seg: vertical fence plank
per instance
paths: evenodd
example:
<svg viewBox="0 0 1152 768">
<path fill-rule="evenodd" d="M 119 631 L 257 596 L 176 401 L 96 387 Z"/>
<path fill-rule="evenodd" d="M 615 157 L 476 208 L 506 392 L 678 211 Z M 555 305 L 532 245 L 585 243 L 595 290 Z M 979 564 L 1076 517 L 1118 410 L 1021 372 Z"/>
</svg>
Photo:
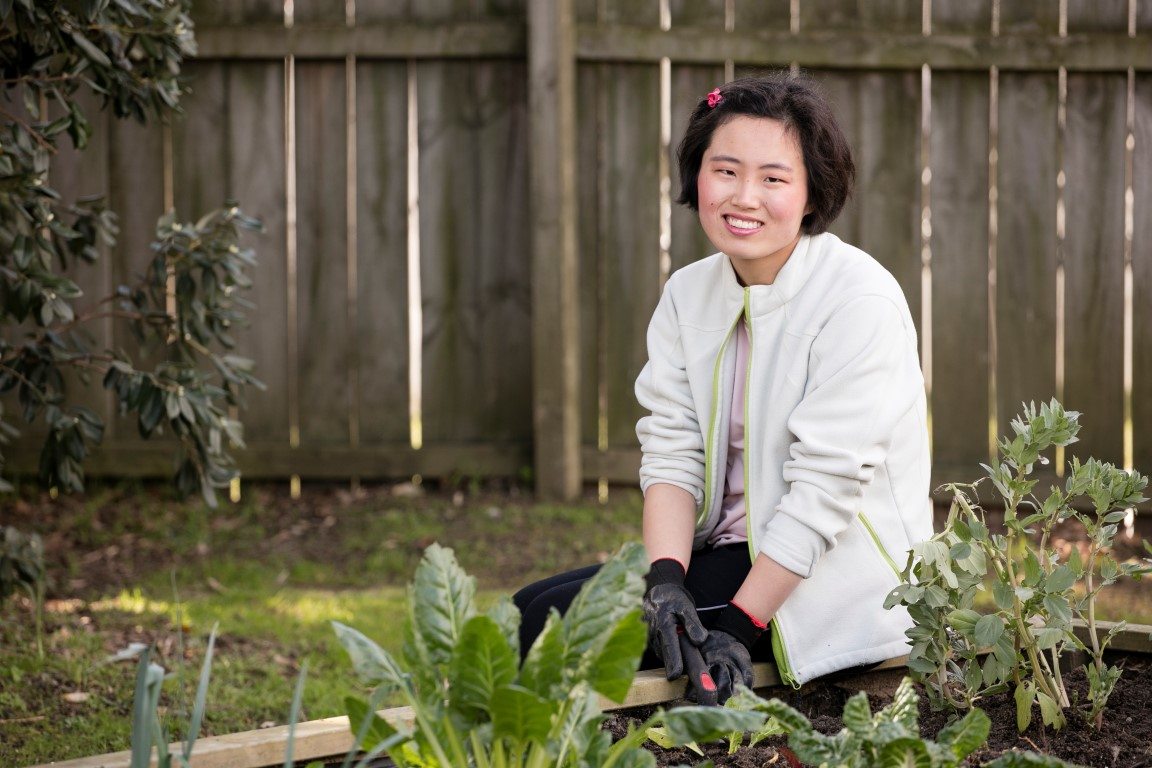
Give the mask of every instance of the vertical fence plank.
<svg viewBox="0 0 1152 768">
<path fill-rule="evenodd" d="M 607 154 L 604 158 L 608 197 L 602 231 L 607 254 L 605 280 L 606 361 L 608 438 L 611 446 L 635 447 L 635 423 L 640 414 L 632 386 L 647 358 L 645 339 L 647 323 L 659 297 L 659 166 L 659 75 L 656 67 L 644 65 L 614 65 L 607 83 L 602 84 L 607 94 L 606 130 Z"/>
<path fill-rule="evenodd" d="M 866 251 L 892 272 L 899 282 L 919 328 L 921 289 L 920 222 L 920 72 L 866 73 L 845 74 L 813 72 L 831 100 L 852 148 L 857 170 L 856 190 L 831 230 L 846 241 Z"/>
<path fill-rule="evenodd" d="M 357 162 L 358 326 L 355 333 L 360 363 L 360 436 L 365 443 L 407 443 L 409 436 L 408 386 L 407 233 L 407 66 L 398 62 L 361 62 L 357 68 Z"/>
<path fill-rule="evenodd" d="M 525 69 L 522 63 L 422 63 L 417 65 L 420 121 L 421 279 L 424 292 L 424 407 L 426 440 L 466 441 L 523 439 L 530 434 L 529 250 L 527 243 L 527 174 L 519 147 L 526 145 Z"/>
<path fill-rule="evenodd" d="M 1006 434 L 1009 420 L 1019 413 L 1023 402 L 1045 401 L 1055 395 L 1056 281 L 1057 79 L 1055 74 L 1001 73 L 999 83 L 999 174 L 996 314 L 998 435 Z"/>
<path fill-rule="evenodd" d="M 1134 467 L 1145 473 L 1152 473 L 1152 175 L 1138 170 L 1152 167 L 1152 75 L 1144 73 L 1136 78 L 1135 100 L 1133 196 L 1134 200 L 1133 235 L 1133 358 L 1132 412 Z"/>
<path fill-rule="evenodd" d="M 254 304 L 247 327 L 237 332 L 237 353 L 253 360 L 257 377 L 267 385 L 265 391 L 252 391 L 241 414 L 247 444 L 289 444 L 288 376 L 290 368 L 285 330 L 293 319 L 288 316 L 285 113 L 284 62 L 229 62 L 228 74 L 227 151 L 230 158 L 228 194 L 238 201 L 245 212 L 262 220 L 264 233 L 249 236 L 246 242 L 256 251 L 257 264 L 251 271 L 253 286 L 244 296 Z"/>
<path fill-rule="evenodd" d="M 193 21 L 199 26 L 218 25 L 229 25 L 238 26 L 251 23 L 276 23 L 283 20 L 283 0 L 197 0 L 192 10 Z"/>
<path fill-rule="evenodd" d="M 194 221 L 209 210 L 221 206 L 229 195 L 228 179 L 231 160 L 225 127 L 228 113 L 227 73 L 229 65 L 218 61 L 190 61 L 183 69 L 189 80 L 189 92 L 183 99 L 183 114 L 176 116 L 172 123 L 173 185 L 175 209 L 179 218 Z"/>
<path fill-rule="evenodd" d="M 1074 454 L 1122 464 L 1124 415 L 1124 204 L 1127 79 L 1124 74 L 1069 73 L 1067 87 L 1067 117 L 1065 143 L 1065 348 L 1066 353 L 1064 399 L 1068 407 L 1084 412 L 1080 443 L 1071 449 Z M 1069 33 L 1106 32 L 1127 33 L 1127 0 L 1071 1 L 1068 8 Z"/>
<path fill-rule="evenodd" d="M 892 33 L 918 33 L 921 28 L 922 0 L 872 0 L 868 2 L 844 2 L 840 0 L 800 0 L 800 30 L 821 29 L 871 30 Z"/>
<path fill-rule="evenodd" d="M 673 271 L 716 251 L 700 226 L 697 212 L 675 202 L 681 192 L 681 180 L 677 159 L 677 148 L 684 135 L 691 112 L 710 91 L 723 83 L 725 69 L 721 66 L 674 66 L 671 75 L 671 134 L 669 167 L 670 171 L 670 194 L 673 204 L 671 215 L 671 242 L 670 246 L 671 266 Z"/>
<path fill-rule="evenodd" d="M 991 28 L 992 8 L 993 0 L 932 0 L 931 7 L 932 34 L 962 33 L 973 34 L 987 34 Z"/>
<path fill-rule="evenodd" d="M 344 62 L 296 62 L 296 114 L 297 264 L 300 419 L 300 444 L 347 444 L 349 432 L 349 349 L 351 334 L 348 323 L 346 206 L 347 202 L 346 181 L 345 69 Z"/>
<path fill-rule="evenodd" d="M 605 245 L 601 238 L 601 171 L 605 142 L 603 126 L 605 120 L 604 97 L 601 85 L 607 78 L 606 65 L 577 63 L 577 107 L 577 155 L 581 160 L 577 169 L 578 265 L 580 277 L 580 427 L 583 446 L 594 447 L 598 444 L 600 425 L 600 382 L 605 379 L 600 350 L 602 265 Z M 576 4 L 579 13 L 581 3 Z"/>
<path fill-rule="evenodd" d="M 790 29 L 791 24 L 790 5 L 789 0 L 735 0 L 734 7 L 734 21 L 738 28 L 744 28 L 751 24 L 758 29 L 782 31 Z"/>
<path fill-rule="evenodd" d="M 151 264 L 152 256 L 151 243 L 155 240 L 157 219 L 165 212 L 165 175 L 162 130 L 158 120 L 143 126 L 135 120 L 118 120 L 111 118 L 109 125 L 109 206 L 119 217 L 120 236 L 111 252 L 110 264 L 114 285 L 135 285 Z M 125 324 L 117 322 L 113 331 L 113 342 L 116 348 L 125 350 L 137 365 L 146 365 L 155 361 L 158 350 L 154 347 L 141 348 Z M 110 419 L 104 441 L 138 439 L 135 417 L 128 416 Z"/>
<path fill-rule="evenodd" d="M 988 264 L 988 169 L 989 83 L 987 74 L 932 73 L 931 173 L 932 325 L 933 342 L 932 403 L 933 464 L 944 477 L 960 480 L 973 475 L 988 453 L 989 365 L 987 268 Z"/>
<path fill-rule="evenodd" d="M 1059 21 L 1060 0 L 1034 0 L 1034 2 L 1006 2 L 1000 1 L 1000 30 L 1002 35 L 1054 35 L 1058 33 Z"/>
<path fill-rule="evenodd" d="M 63 202 L 70 204 L 82 198 L 103 197 L 107 201 L 109 179 L 108 150 L 110 116 L 100 110 L 99 99 L 87 90 L 77 95 L 80 107 L 92 125 L 92 133 L 85 149 L 77 151 L 68 137 L 59 137 L 57 155 L 51 160 L 50 185 L 62 194 Z M 99 303 L 114 291 L 108 249 L 100 245 L 97 249 L 100 255 L 94 264 L 74 258 L 63 273 L 84 292 L 74 303 L 77 317 L 100 314 L 112 308 Z M 92 372 L 87 382 L 79 375 L 69 375 L 66 380 L 69 402 L 91 409 L 107 424 L 115 412 L 111 394 L 103 388 L 100 374 Z M 106 317 L 83 322 L 83 331 L 91 337 L 93 352 L 101 353 L 112 345 L 113 320 Z M 21 425 L 22 431 L 30 431 L 31 425 Z"/>
</svg>

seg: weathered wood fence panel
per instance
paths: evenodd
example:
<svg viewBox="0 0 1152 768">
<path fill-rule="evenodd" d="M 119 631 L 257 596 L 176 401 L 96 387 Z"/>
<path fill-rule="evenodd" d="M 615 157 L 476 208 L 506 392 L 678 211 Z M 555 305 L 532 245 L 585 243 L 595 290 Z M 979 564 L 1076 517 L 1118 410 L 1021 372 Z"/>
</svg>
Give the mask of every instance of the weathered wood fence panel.
<svg viewBox="0 0 1152 768">
<path fill-rule="evenodd" d="M 537 457 L 536 471 L 631 483 L 638 463 L 632 383 L 646 358 L 645 328 L 666 274 L 711 252 L 692 211 L 668 203 L 680 193 L 675 153 L 692 105 L 728 77 L 791 65 L 807 68 L 832 99 L 857 154 L 857 193 L 832 230 L 877 257 L 902 283 L 920 332 L 932 405 L 934 459 L 942 477 L 967 480 L 1023 401 L 1059 396 L 1086 415 L 1082 443 L 1072 452 L 1152 468 L 1152 73 L 1152 3 L 1126 0 L 1013 3 L 992 0 L 778 1 L 571 0 L 572 14 L 538 13 L 535 24 L 578 24 L 538 35 L 569 34 L 576 88 L 565 94 L 549 81 L 560 65 L 542 56 L 531 70 L 524 0 L 439 0 L 428 2 L 297 0 L 289 17 L 278 0 L 200 0 L 194 9 L 203 57 L 186 68 L 194 89 L 170 129 L 99 119 L 89 152 L 58 157 L 53 181 L 68 195 L 104 193 L 121 218 L 121 240 L 103 265 L 82 277 L 86 292 L 100 295 L 147 267 L 157 217 L 172 204 L 185 218 L 232 197 L 263 220 L 252 327 L 236 332 L 240 353 L 253 357 L 269 391 L 253 394 L 244 416 L 250 448 L 240 458 L 248 476 L 363 477 L 510 475 L 532 464 L 534 438 L 577 424 L 584 450 Z M 578 270 L 538 295 L 571 301 L 580 335 L 543 338 L 556 325 L 533 321 L 533 281 L 543 285 L 549 239 L 530 191 L 532 154 L 550 151 L 545 141 L 530 142 L 532 88 L 552 110 L 572 99 Z M 171 462 L 137 440 L 134 424 L 112 417 L 106 446 L 90 465 L 95 474 L 163 474 Z M 556 403 L 560 379 L 540 374 L 575 359 L 579 396 Z M 131 338 L 104 322 L 98 331 L 135 354 Z M 12 465 L 31 470 L 36 455 L 22 450 Z M 109 417 L 107 396 L 84 399 Z"/>
</svg>

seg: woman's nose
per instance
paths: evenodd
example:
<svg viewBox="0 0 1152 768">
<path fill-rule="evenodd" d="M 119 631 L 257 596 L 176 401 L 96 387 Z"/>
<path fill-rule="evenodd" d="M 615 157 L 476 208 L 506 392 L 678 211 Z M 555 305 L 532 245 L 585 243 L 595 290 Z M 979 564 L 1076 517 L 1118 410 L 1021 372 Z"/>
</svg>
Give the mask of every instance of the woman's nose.
<svg viewBox="0 0 1152 768">
<path fill-rule="evenodd" d="M 759 204 L 755 183 L 750 180 L 740 182 L 737 186 L 733 193 L 732 201 L 734 205 L 745 208 L 756 208 Z"/>
</svg>

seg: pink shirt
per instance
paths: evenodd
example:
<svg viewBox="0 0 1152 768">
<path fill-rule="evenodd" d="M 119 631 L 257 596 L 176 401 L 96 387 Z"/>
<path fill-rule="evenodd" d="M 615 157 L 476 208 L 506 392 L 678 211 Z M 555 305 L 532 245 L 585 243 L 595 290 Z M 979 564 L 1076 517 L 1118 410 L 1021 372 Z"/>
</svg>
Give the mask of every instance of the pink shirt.
<svg viewBox="0 0 1152 768">
<path fill-rule="evenodd" d="M 714 546 L 747 542 L 747 533 L 744 497 L 744 424 L 745 388 L 747 375 L 750 343 L 745 321 L 737 323 L 735 338 L 736 344 L 736 358 L 733 388 L 729 417 L 727 464 L 725 479 L 725 494 L 721 509 L 719 522 L 708 541 Z"/>
</svg>

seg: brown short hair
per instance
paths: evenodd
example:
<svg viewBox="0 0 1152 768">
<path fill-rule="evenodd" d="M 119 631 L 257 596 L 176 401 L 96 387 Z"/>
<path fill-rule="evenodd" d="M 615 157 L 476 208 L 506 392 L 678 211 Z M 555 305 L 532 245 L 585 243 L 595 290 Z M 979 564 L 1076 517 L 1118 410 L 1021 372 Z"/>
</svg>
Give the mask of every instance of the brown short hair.
<svg viewBox="0 0 1152 768">
<path fill-rule="evenodd" d="M 809 78 L 783 72 L 767 76 L 740 78 L 719 87 L 720 101 L 711 107 L 706 97 L 695 106 L 677 153 L 681 184 L 677 202 L 698 210 L 697 180 L 704 154 L 718 128 L 734 117 L 741 115 L 779 120 L 797 136 L 807 173 L 809 203 L 813 210 L 802 219 L 801 231 L 810 235 L 823 233 L 840 213 L 852 190 L 855 178 L 855 168 L 850 148 L 836 120 L 831 107 Z"/>
</svg>

